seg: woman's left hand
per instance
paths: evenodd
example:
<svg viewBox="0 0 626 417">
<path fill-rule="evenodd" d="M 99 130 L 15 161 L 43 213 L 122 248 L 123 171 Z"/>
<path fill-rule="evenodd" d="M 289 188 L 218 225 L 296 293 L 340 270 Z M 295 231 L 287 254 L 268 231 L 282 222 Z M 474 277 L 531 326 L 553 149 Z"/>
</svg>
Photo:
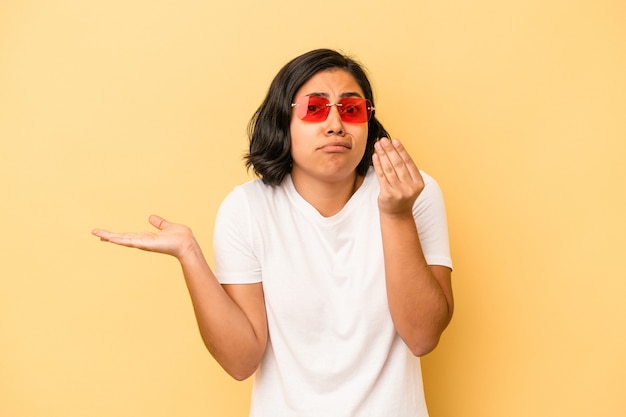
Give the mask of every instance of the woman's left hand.
<svg viewBox="0 0 626 417">
<path fill-rule="evenodd" d="M 389 215 L 402 215 L 411 214 L 413 205 L 415 201 L 424 188 L 424 182 L 419 170 L 408 153 L 399 140 L 395 139 L 382 138 L 376 142 L 373 158 L 373 164 L 380 186 L 380 191 L 378 202 L 380 212 Z"/>
</svg>

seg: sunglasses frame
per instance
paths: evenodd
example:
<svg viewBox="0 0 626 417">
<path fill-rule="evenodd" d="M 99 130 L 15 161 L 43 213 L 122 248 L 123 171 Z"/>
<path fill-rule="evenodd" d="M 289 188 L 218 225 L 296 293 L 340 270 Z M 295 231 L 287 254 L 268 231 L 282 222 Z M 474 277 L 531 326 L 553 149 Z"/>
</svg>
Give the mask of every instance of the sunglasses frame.
<svg viewBox="0 0 626 417">
<path fill-rule="evenodd" d="M 346 97 L 341 99 L 336 103 L 332 103 L 326 97 L 316 96 L 302 96 L 296 100 L 296 102 L 291 104 L 291 108 L 296 108 L 296 113 L 301 120 L 309 122 L 322 122 L 327 120 L 331 107 L 337 107 L 341 120 L 346 123 L 359 124 L 368 122 L 371 118 L 375 109 L 371 101 L 360 97 Z M 358 119 L 350 120 L 355 117 L 345 111 L 344 106 L 350 102 L 357 102 L 356 106 L 365 105 L 366 115 L 365 119 Z M 325 108 L 313 113 L 308 113 L 309 102 L 312 98 L 320 101 L 319 105 L 324 104 Z M 305 106 L 304 112 L 297 108 L 301 106 Z"/>
</svg>

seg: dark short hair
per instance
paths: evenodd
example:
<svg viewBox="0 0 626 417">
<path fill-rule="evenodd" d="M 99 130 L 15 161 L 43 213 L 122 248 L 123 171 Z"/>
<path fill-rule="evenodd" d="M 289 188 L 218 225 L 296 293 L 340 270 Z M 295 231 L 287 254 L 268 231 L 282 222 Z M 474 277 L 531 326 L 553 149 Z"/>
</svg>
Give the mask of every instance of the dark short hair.
<svg viewBox="0 0 626 417">
<path fill-rule="evenodd" d="M 292 112 L 292 104 L 296 93 L 308 80 L 320 71 L 335 69 L 345 70 L 353 76 L 365 95 L 375 107 L 372 88 L 364 69 L 355 59 L 330 49 L 317 49 L 299 56 L 287 63 L 278 73 L 271 83 L 266 97 L 251 119 L 248 126 L 248 134 L 250 142 L 249 151 L 244 157 L 247 169 L 253 168 L 254 173 L 267 185 L 279 185 L 292 168 L 290 124 Z M 358 175 L 365 175 L 370 166 L 376 140 L 382 137 L 389 137 L 388 133 L 377 119 L 374 113 L 368 122 L 368 135 L 365 153 L 357 168 Z"/>
</svg>

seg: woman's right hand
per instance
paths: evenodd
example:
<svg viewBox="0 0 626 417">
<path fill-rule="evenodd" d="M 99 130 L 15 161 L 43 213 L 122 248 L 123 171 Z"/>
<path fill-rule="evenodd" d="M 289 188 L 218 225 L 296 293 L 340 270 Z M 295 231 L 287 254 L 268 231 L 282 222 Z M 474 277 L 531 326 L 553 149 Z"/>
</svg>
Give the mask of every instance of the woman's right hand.
<svg viewBox="0 0 626 417">
<path fill-rule="evenodd" d="M 117 233 L 99 229 L 93 229 L 92 234 L 98 237 L 103 241 L 112 243 L 123 246 L 141 249 L 142 250 L 172 255 L 180 259 L 193 248 L 197 244 L 192 232 L 188 227 L 181 224 L 171 223 L 159 216 L 155 215 L 150 215 L 149 220 L 150 224 L 157 228 L 158 232 L 145 232 Z"/>
</svg>

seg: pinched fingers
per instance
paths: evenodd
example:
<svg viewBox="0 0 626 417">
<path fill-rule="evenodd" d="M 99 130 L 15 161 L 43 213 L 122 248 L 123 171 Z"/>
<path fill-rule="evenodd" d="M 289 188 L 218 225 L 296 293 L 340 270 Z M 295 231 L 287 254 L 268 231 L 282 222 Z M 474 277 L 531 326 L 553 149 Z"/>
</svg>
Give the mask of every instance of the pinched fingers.
<svg viewBox="0 0 626 417">
<path fill-rule="evenodd" d="M 417 167 L 403 145 L 396 139 L 390 140 L 387 138 L 381 138 L 375 145 L 374 165 L 377 169 L 379 179 L 385 180 L 390 186 L 394 187 L 409 186 L 418 186 L 423 183 L 422 177 Z"/>
<path fill-rule="evenodd" d="M 421 175 L 410 156 L 398 139 L 389 140 L 388 138 L 381 138 L 375 145 L 376 156 L 380 164 L 381 172 L 392 185 L 397 182 L 406 183 L 410 183 L 420 179 Z"/>
<path fill-rule="evenodd" d="M 424 187 L 423 179 L 417 167 L 406 150 L 397 139 L 391 140 L 382 137 L 375 145 L 375 153 L 373 157 L 373 164 L 381 187 L 379 199 L 379 205 L 382 211 L 398 213 L 399 212 L 409 211 L 413 203 Z"/>
</svg>

